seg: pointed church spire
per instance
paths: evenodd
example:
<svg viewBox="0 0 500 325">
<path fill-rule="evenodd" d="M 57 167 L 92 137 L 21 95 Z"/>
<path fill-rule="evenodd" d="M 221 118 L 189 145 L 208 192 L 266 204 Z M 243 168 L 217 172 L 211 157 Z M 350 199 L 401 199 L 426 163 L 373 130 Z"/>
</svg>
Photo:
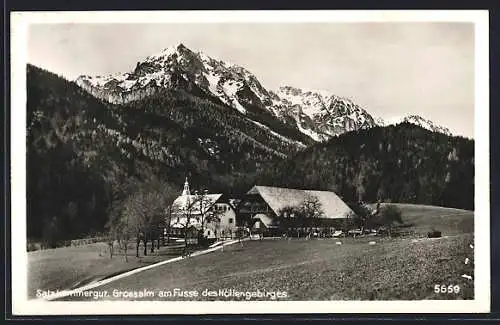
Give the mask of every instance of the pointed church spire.
<svg viewBox="0 0 500 325">
<path fill-rule="evenodd" d="M 182 196 L 187 196 L 191 195 L 190 192 L 188 180 L 187 176 L 184 184 L 184 188 L 182 194 Z"/>
</svg>

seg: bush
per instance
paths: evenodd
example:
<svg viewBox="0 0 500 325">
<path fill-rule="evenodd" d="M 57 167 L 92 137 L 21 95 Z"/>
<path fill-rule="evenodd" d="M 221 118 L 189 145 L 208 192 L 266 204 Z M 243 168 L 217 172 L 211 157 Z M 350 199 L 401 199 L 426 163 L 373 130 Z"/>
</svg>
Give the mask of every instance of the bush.
<svg viewBox="0 0 500 325">
<path fill-rule="evenodd" d="M 215 238 L 209 238 L 200 234 L 198 237 L 198 245 L 205 248 L 216 242 L 217 239 Z"/>
<path fill-rule="evenodd" d="M 442 237 L 442 235 L 441 231 L 434 229 L 433 230 L 427 233 L 427 237 L 430 238 L 437 238 Z"/>
<path fill-rule="evenodd" d="M 383 223 L 387 225 L 391 225 L 395 222 L 400 223 L 398 224 L 403 224 L 402 216 L 402 212 L 401 211 L 397 206 L 393 205 L 387 205 L 387 206 L 381 209 L 381 218 Z"/>
<path fill-rule="evenodd" d="M 379 230 L 386 229 L 386 231 L 379 231 L 379 234 L 383 235 L 386 234 L 390 237 L 398 234 L 393 232 L 393 227 L 394 223 L 403 224 L 402 216 L 402 212 L 397 206 L 393 205 L 387 205 L 380 209 L 379 215 L 372 220 L 373 226 L 377 226 L 381 229 Z"/>
<path fill-rule="evenodd" d="M 27 244 L 27 250 L 28 252 L 35 251 L 39 249 L 39 246 L 35 243 L 31 242 Z"/>
</svg>

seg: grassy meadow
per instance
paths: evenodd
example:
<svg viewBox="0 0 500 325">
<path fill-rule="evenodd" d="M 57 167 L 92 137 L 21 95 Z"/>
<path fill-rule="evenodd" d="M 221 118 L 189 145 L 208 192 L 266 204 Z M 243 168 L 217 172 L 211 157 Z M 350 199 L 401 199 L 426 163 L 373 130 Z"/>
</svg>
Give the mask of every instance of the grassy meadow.
<svg viewBox="0 0 500 325">
<path fill-rule="evenodd" d="M 178 256 L 177 254 L 166 247 L 162 247 L 151 254 L 149 250 L 151 243 L 148 243 L 148 256 L 143 256 L 143 245 L 140 246 L 140 257 L 136 259 L 135 252 L 135 243 L 129 243 L 127 254 L 127 261 L 125 261 L 125 257 L 123 252 L 119 252 L 118 247 L 114 247 L 114 256 L 110 258 L 109 248 L 107 243 L 95 243 L 74 247 L 66 247 L 28 252 L 28 297 L 34 298 L 37 290 L 58 290 L 72 289 L 130 270 L 158 262 Z"/>
<path fill-rule="evenodd" d="M 121 279 L 98 288 L 100 290 L 111 290 L 115 288 L 155 288 L 195 290 L 230 288 L 241 290 L 274 290 L 287 291 L 289 300 L 381 300 L 448 299 L 473 299 L 473 281 L 463 278 L 462 274 L 473 275 L 473 263 L 464 264 L 466 257 L 473 261 L 473 250 L 468 246 L 474 243 L 473 212 L 462 210 L 425 206 L 398 204 L 403 213 L 404 229 L 415 233 L 410 237 L 385 238 L 376 236 L 352 238 L 307 240 L 301 239 L 250 241 L 241 246 L 236 244 L 215 252 L 164 265 Z M 109 257 L 106 244 L 93 244 L 80 247 L 71 247 L 42 251 L 29 252 L 29 296 L 33 297 L 35 289 L 64 289 L 73 288 L 124 271 L 174 257 L 161 251 L 148 257 L 134 258 L 135 251 L 131 246 L 129 262 L 125 262 L 123 256 Z M 460 292 L 448 294 L 434 293 L 434 285 L 460 285 Z M 426 232 L 437 228 L 442 232 L 443 238 L 425 239 Z M 85 299 L 70 297 L 69 299 Z"/>
</svg>

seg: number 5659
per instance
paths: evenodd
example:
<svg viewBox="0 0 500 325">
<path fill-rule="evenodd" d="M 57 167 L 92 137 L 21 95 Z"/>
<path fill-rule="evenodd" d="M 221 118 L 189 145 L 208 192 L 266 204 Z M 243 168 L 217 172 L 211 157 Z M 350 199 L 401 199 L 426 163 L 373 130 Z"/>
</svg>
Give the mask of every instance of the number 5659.
<svg viewBox="0 0 500 325">
<path fill-rule="evenodd" d="M 436 284 L 434 287 L 434 292 L 437 293 L 449 293 L 449 294 L 453 293 L 458 294 L 460 291 L 460 286 L 458 285 L 451 285 L 445 286 L 447 285 L 442 285 Z"/>
</svg>

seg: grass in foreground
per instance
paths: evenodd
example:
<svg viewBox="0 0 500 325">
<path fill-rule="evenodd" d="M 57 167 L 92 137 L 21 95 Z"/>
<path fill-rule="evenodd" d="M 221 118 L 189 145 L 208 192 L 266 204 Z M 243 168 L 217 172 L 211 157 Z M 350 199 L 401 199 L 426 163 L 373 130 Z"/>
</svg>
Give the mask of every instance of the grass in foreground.
<svg viewBox="0 0 500 325">
<path fill-rule="evenodd" d="M 244 300 L 244 297 L 238 298 L 211 297 L 183 298 L 176 297 L 164 298 L 159 297 L 159 291 L 172 291 L 176 288 L 183 290 L 197 290 L 200 294 L 205 290 L 233 289 L 240 291 L 278 291 L 287 293 L 287 300 L 411 300 L 434 299 L 473 299 L 474 282 L 461 277 L 464 273 L 473 276 L 473 264 L 463 264 L 466 257 L 472 258 L 472 250 L 469 246 L 473 240 L 473 236 L 469 234 L 437 239 L 424 239 L 419 241 L 396 239 L 382 242 L 372 245 L 365 243 L 349 243 L 336 246 L 336 240 L 269 240 L 245 242 L 243 248 L 236 244 L 225 248 L 224 252 L 219 251 L 151 269 L 116 281 L 95 289 L 108 292 L 110 296 L 104 299 L 123 300 L 112 296 L 113 290 L 130 291 L 152 290 L 157 292 L 155 296 L 137 300 Z M 434 292 L 434 285 L 460 285 L 460 293 L 443 294 Z M 68 297 L 61 300 L 94 300 L 90 297 Z M 252 298 L 252 300 L 271 300 L 267 298 Z"/>
<path fill-rule="evenodd" d="M 407 204 L 395 204 L 403 211 L 403 219 L 408 229 L 422 236 L 435 227 L 442 231 L 443 236 L 462 236 L 411 244 L 411 240 L 370 238 L 342 239 L 345 245 L 334 246 L 335 240 L 301 241 L 292 241 L 289 246 L 264 240 L 261 247 L 252 242 L 247 244 L 239 256 L 238 246 L 228 247 L 222 255 L 210 254 L 168 265 L 166 273 L 161 279 L 151 276 L 151 288 L 157 287 L 167 279 L 166 287 L 186 287 L 205 279 L 200 285 L 207 287 L 211 282 L 220 286 L 231 285 L 240 288 L 257 288 L 272 289 L 272 285 L 281 286 L 285 280 L 288 284 L 281 290 L 290 289 L 294 299 L 398 299 L 404 296 L 408 299 L 437 299 L 446 295 L 432 295 L 433 284 L 461 284 L 466 288 L 456 298 L 472 298 L 473 289 L 468 287 L 472 281 L 460 277 L 465 257 L 473 258 L 472 250 L 465 243 L 472 240 L 473 226 L 473 211 Z M 125 262 L 123 256 L 109 257 L 106 244 L 99 243 L 78 247 L 68 247 L 28 253 L 28 297 L 34 297 L 37 289 L 44 290 L 69 289 L 139 267 L 174 257 L 162 253 L 137 259 L 132 245 L 129 251 L 129 263 Z M 379 244 L 370 247 L 366 242 L 375 239 Z M 345 292 L 347 288 L 353 288 L 351 293 Z M 221 277 L 214 279 L 214 274 Z"/>
<path fill-rule="evenodd" d="M 142 256 L 143 247 L 141 243 L 140 250 L 140 258 L 135 258 L 135 245 L 130 245 L 127 254 L 128 262 L 125 262 L 124 254 L 119 252 L 115 247 L 115 255 L 110 259 L 108 247 L 107 243 L 96 243 L 75 247 L 66 247 L 29 252 L 28 255 L 28 298 L 34 298 L 37 290 L 63 290 L 76 288 L 92 282 L 106 278 L 113 275 L 175 257 L 175 255 L 166 254 L 166 247 L 161 247 L 160 251 L 155 250 L 155 253 L 151 254 L 148 248 L 148 256 Z"/>
</svg>

